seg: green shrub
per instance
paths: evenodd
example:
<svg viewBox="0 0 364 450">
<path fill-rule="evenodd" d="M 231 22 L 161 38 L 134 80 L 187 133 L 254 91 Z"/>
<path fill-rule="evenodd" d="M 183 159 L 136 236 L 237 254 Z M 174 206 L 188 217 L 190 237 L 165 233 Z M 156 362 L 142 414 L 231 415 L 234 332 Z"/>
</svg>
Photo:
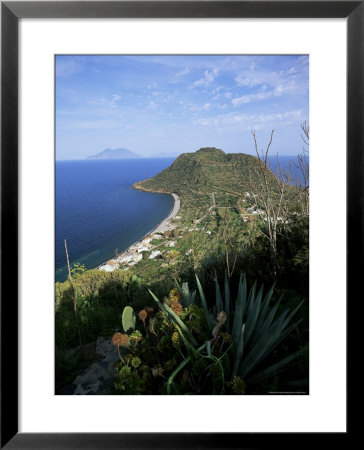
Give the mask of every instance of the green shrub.
<svg viewBox="0 0 364 450">
<path fill-rule="evenodd" d="M 257 290 L 257 282 L 248 290 L 246 278 L 241 276 L 238 283 L 236 301 L 232 299 L 228 282 L 226 276 L 222 294 L 216 279 L 214 301 L 208 302 L 198 276 L 196 280 L 199 296 L 185 283 L 176 283 L 178 289 L 172 289 L 167 297 L 162 301 L 150 290 L 151 295 L 159 309 L 159 313 L 147 307 L 138 314 L 139 340 L 134 344 L 129 343 L 124 349 L 125 355 L 118 365 L 118 374 L 115 381 L 115 391 L 122 394 L 134 392 L 148 394 L 241 394 L 261 388 L 263 392 L 267 387 L 263 381 L 276 376 L 303 352 L 298 348 L 291 354 L 276 353 L 282 343 L 296 328 L 300 320 L 292 324 L 292 319 L 301 306 L 302 302 L 292 308 L 279 309 L 282 298 L 272 302 L 274 286 L 263 296 L 263 287 Z M 137 364 L 132 363 L 137 358 Z"/>
</svg>

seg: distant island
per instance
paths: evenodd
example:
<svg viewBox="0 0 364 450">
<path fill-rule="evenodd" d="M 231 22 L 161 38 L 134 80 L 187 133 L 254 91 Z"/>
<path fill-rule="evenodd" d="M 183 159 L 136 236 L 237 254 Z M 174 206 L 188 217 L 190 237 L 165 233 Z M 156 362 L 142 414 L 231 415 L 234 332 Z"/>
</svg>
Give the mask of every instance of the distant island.
<svg viewBox="0 0 364 450">
<path fill-rule="evenodd" d="M 128 159 L 139 158 L 142 156 L 124 148 L 120 148 L 112 149 L 108 148 L 95 155 L 88 156 L 87 159 Z"/>
</svg>

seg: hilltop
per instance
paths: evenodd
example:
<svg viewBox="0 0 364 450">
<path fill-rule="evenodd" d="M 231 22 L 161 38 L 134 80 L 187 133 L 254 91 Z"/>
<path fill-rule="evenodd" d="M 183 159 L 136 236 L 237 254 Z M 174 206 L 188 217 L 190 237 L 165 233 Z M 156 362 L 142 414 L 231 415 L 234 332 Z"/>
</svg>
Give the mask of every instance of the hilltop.
<svg viewBox="0 0 364 450">
<path fill-rule="evenodd" d="M 120 148 L 112 149 L 108 148 L 95 155 L 88 156 L 87 159 L 127 159 L 140 158 L 141 156 L 124 148 Z"/>
<path fill-rule="evenodd" d="M 226 154 L 223 150 L 212 147 L 202 148 L 193 153 L 183 153 L 174 161 L 172 165 L 155 176 L 151 178 L 135 183 L 133 187 L 143 190 L 181 194 L 185 191 L 196 190 L 201 193 L 217 191 L 239 195 L 244 191 L 248 191 L 252 184 L 257 182 L 257 177 L 256 173 L 259 168 L 259 162 L 257 158 L 251 155 L 241 153 L 237 154 Z M 270 174 L 271 181 L 274 181 L 274 175 Z"/>
</svg>

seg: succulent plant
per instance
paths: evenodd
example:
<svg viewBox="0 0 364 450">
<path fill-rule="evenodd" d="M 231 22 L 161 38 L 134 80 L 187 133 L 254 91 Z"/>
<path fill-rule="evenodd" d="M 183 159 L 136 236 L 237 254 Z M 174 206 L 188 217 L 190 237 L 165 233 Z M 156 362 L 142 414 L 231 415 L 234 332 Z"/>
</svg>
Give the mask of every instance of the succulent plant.
<svg viewBox="0 0 364 450">
<path fill-rule="evenodd" d="M 263 285 L 257 293 L 257 283 L 255 282 L 248 293 L 246 277 L 241 274 L 238 286 L 238 294 L 235 302 L 234 317 L 232 325 L 228 320 L 230 305 L 230 293 L 227 279 L 225 275 L 225 302 L 222 301 L 219 285 L 216 280 L 216 310 L 221 309 L 224 303 L 227 310 L 227 330 L 231 335 L 232 341 L 235 345 L 235 352 L 232 377 L 239 376 L 247 383 L 254 384 L 280 371 L 290 362 L 301 354 L 301 349 L 278 362 L 257 372 L 256 367 L 270 355 L 273 351 L 293 330 L 301 321 L 301 319 L 291 325 L 291 320 L 303 303 L 303 300 L 291 312 L 288 307 L 276 319 L 276 314 L 282 299 L 283 294 L 273 306 L 270 305 L 275 285 L 272 286 L 263 299 Z M 199 280 L 196 274 L 197 282 L 203 307 L 206 315 L 206 320 L 210 329 L 212 325 L 211 314 L 207 309 L 207 303 Z"/>
<path fill-rule="evenodd" d="M 132 307 L 130 306 L 126 306 L 123 311 L 122 316 L 122 325 L 125 333 L 126 333 L 130 330 L 134 330 L 135 329 L 136 321 L 136 316 L 134 311 Z"/>
<path fill-rule="evenodd" d="M 245 384 L 253 385 L 277 373 L 283 369 L 293 360 L 301 354 L 300 350 L 272 364 L 264 366 L 264 361 L 301 321 L 299 320 L 292 324 L 291 320 L 301 306 L 302 302 L 291 311 L 287 308 L 278 316 L 277 312 L 282 299 L 282 295 L 272 306 L 271 301 L 274 289 L 274 284 L 263 297 L 263 285 L 258 290 L 256 281 L 249 291 L 246 278 L 242 274 L 239 281 L 237 297 L 233 305 L 231 317 L 229 316 L 231 297 L 227 278 L 225 275 L 224 299 L 216 280 L 216 295 L 214 308 L 210 309 L 197 274 L 196 280 L 202 308 L 210 338 L 200 345 L 188 326 L 184 321 L 185 315 L 179 317 L 168 304 L 160 302 L 153 293 L 149 291 L 161 310 L 173 324 L 176 330 L 173 334 L 172 341 L 175 347 L 178 341 L 184 344 L 188 354 L 170 376 L 167 382 L 167 393 L 172 393 L 175 378 L 189 363 L 210 360 L 210 372 L 213 379 L 221 378 L 221 388 L 215 388 L 224 393 L 225 376 L 228 375 L 231 381 L 230 385 L 233 391 L 241 394 L 245 392 Z M 216 343 L 218 339 L 229 347 L 223 352 L 216 353 Z M 228 366 L 223 362 L 224 358 L 230 360 Z M 185 297 L 180 290 L 184 302 Z"/>
</svg>

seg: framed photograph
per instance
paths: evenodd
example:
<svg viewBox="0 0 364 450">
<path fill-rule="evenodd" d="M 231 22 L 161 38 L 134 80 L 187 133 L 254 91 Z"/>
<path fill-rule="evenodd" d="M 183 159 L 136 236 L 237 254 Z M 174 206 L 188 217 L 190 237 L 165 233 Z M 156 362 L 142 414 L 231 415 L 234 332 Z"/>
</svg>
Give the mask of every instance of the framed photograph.
<svg viewBox="0 0 364 450">
<path fill-rule="evenodd" d="M 151 444 L 159 448 L 244 448 L 301 443 L 333 437 L 348 445 L 347 301 L 357 287 L 363 265 L 352 262 L 352 248 L 362 251 L 362 188 L 363 104 L 363 5 L 361 1 L 223 2 L 210 1 L 10 2 L 1 2 L 2 61 L 1 116 L 1 446 L 7 448 L 141 448 Z"/>
</svg>

